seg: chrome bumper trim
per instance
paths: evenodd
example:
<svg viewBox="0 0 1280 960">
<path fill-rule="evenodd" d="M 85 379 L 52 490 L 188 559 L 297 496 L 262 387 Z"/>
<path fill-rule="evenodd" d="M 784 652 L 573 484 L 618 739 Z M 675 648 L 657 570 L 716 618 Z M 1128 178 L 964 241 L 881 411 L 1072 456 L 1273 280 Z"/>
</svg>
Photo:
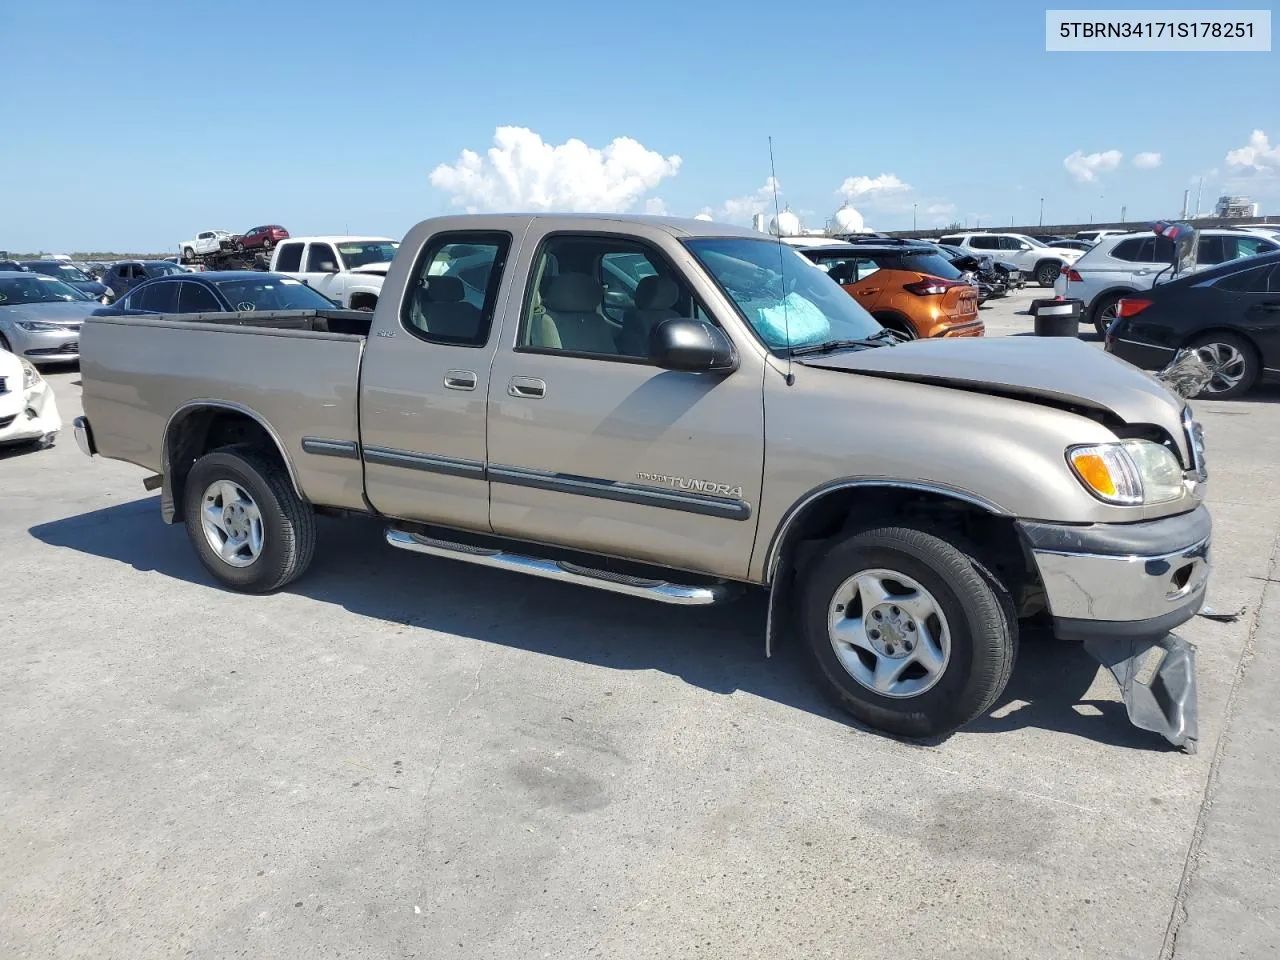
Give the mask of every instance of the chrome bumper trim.
<svg viewBox="0 0 1280 960">
<path fill-rule="evenodd" d="M 73 430 L 77 446 L 87 456 L 93 456 L 96 452 L 89 423 L 85 416 L 77 416 L 73 422 Z"/>
</svg>

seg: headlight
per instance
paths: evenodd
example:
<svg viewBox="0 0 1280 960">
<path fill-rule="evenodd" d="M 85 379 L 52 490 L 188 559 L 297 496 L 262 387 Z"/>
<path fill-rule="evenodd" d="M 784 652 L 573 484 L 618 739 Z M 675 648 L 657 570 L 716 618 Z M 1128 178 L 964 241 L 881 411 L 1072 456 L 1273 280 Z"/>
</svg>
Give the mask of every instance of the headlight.
<svg viewBox="0 0 1280 960">
<path fill-rule="evenodd" d="M 1183 473 L 1179 460 L 1165 447 L 1149 440 L 1127 440 L 1120 442 L 1074 447 L 1067 450 L 1067 459 L 1080 481 L 1097 497 L 1104 502 L 1123 505 L 1154 504 L 1176 499 L 1184 494 Z"/>
<path fill-rule="evenodd" d="M 27 332 L 46 331 L 59 331 L 64 329 L 61 325 L 54 323 L 42 321 L 31 321 L 19 320 L 16 325 Z"/>
<path fill-rule="evenodd" d="M 23 372 L 23 391 L 31 389 L 42 382 L 42 377 L 32 363 L 24 358 L 19 358 Z"/>
</svg>

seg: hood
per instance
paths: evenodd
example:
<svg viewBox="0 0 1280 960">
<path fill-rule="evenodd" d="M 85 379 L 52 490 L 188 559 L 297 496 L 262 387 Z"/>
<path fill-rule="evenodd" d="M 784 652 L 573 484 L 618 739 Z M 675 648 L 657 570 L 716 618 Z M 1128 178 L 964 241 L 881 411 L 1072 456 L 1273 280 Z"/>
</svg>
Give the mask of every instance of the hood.
<svg viewBox="0 0 1280 960">
<path fill-rule="evenodd" d="M 80 291 L 95 297 L 99 297 L 107 292 L 107 287 L 99 281 L 79 281 L 72 284 Z"/>
<path fill-rule="evenodd" d="M 95 301 L 62 301 L 48 303 L 20 304 L 7 307 L 0 307 L 0 316 L 14 321 L 21 320 L 34 320 L 64 323 L 82 322 L 91 312 L 102 305 Z"/>
<path fill-rule="evenodd" d="M 1029 401 L 1081 407 L 1112 414 L 1127 423 L 1152 423 L 1176 430 L 1184 402 L 1135 367 L 1075 338 L 1014 337 L 935 339 L 832 355 L 796 358 L 803 365 L 971 391 L 992 393 Z"/>
<path fill-rule="evenodd" d="M 391 262 L 381 262 L 368 264 L 352 268 L 350 272 L 355 273 L 385 276 L 391 266 Z"/>
</svg>

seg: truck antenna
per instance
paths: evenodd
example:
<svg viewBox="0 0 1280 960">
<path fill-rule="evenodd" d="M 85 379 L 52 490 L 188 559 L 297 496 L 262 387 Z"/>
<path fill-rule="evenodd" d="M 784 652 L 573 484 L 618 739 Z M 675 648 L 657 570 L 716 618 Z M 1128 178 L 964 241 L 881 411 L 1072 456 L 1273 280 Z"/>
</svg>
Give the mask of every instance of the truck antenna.
<svg viewBox="0 0 1280 960">
<path fill-rule="evenodd" d="M 772 144 L 772 138 L 770 134 L 768 141 L 771 174 L 770 180 L 775 208 L 775 217 L 774 222 L 778 231 L 777 241 L 778 245 L 780 277 L 782 288 L 782 303 L 787 356 L 787 366 L 784 378 L 786 384 L 791 387 L 795 381 L 792 364 L 788 306 L 786 300 L 788 294 L 785 277 L 784 246 L 781 236 L 781 226 L 778 193 L 778 184 Z"/>
</svg>

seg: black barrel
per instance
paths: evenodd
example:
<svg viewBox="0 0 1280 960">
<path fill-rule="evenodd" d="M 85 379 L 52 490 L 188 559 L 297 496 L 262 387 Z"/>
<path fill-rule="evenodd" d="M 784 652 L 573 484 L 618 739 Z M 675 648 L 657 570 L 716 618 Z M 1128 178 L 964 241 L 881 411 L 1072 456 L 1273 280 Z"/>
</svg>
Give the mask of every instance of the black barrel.
<svg viewBox="0 0 1280 960">
<path fill-rule="evenodd" d="M 1082 311 L 1082 302 L 1078 299 L 1039 299 L 1032 302 L 1031 311 L 1034 317 L 1034 332 L 1036 336 L 1049 337 L 1078 337 L 1080 318 Z"/>
</svg>

